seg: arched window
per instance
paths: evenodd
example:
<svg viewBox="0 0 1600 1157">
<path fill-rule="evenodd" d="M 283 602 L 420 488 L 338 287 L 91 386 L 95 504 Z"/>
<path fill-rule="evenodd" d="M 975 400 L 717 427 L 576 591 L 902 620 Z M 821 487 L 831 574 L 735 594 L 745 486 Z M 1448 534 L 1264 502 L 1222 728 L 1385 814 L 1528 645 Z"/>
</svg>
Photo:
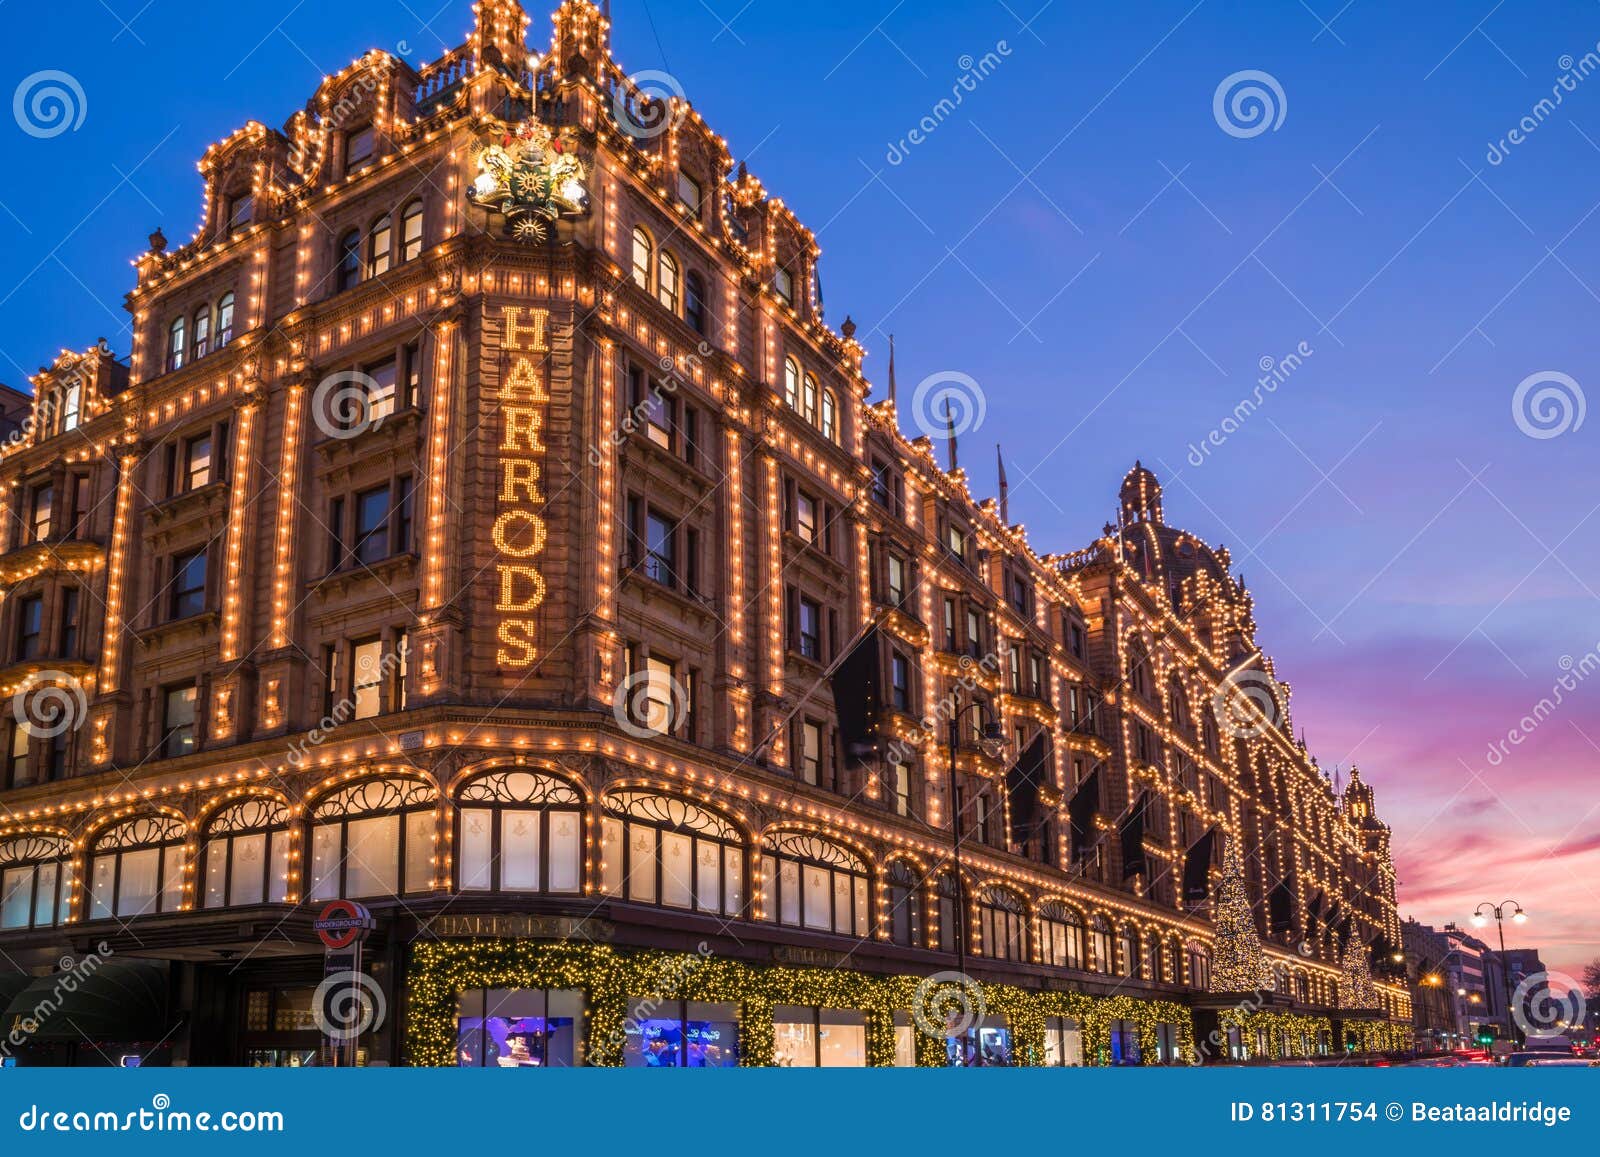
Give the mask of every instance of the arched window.
<svg viewBox="0 0 1600 1157">
<path fill-rule="evenodd" d="M 703 336 L 707 335 L 707 322 L 704 283 L 699 273 L 690 269 L 684 276 L 684 318 L 695 332 Z"/>
<path fill-rule="evenodd" d="M 1162 980 L 1161 959 L 1162 952 L 1157 933 L 1151 932 L 1143 937 L 1138 975 L 1147 980 L 1158 981 Z"/>
<path fill-rule="evenodd" d="M 777 832 L 764 839 L 762 894 L 763 919 L 781 924 L 866 937 L 869 926 L 868 882 L 865 866 L 853 852 L 828 840 L 807 833 Z"/>
<path fill-rule="evenodd" d="M 211 318 L 209 306 L 202 306 L 194 316 L 191 347 L 193 360 L 197 360 L 205 356 L 209 350 L 210 342 L 210 326 Z"/>
<path fill-rule="evenodd" d="M 958 945 L 968 934 L 964 924 L 964 914 L 961 910 L 961 894 L 957 881 L 951 873 L 944 872 L 935 879 L 935 891 L 938 920 L 939 951 L 953 953 L 957 951 Z"/>
<path fill-rule="evenodd" d="M 982 950 L 985 955 L 998 959 L 1022 961 L 1026 959 L 1026 919 L 1021 901 L 1010 892 L 1000 888 L 989 887 L 979 893 L 978 902 Z"/>
<path fill-rule="evenodd" d="M 1040 911 L 1039 941 L 1044 963 L 1058 967 L 1083 969 L 1085 957 L 1084 929 L 1081 919 L 1074 911 L 1056 900 L 1044 904 Z"/>
<path fill-rule="evenodd" d="M 388 271 L 391 265 L 391 227 L 389 218 L 385 216 L 378 219 L 372 226 L 369 235 L 367 273 L 369 277 L 380 275 Z"/>
<path fill-rule="evenodd" d="M 816 426 L 818 422 L 818 402 L 819 392 L 815 378 L 809 374 L 805 374 L 802 402 L 802 414 L 807 422 Z"/>
<path fill-rule="evenodd" d="M 582 889 L 583 799 L 573 787 L 554 777 L 527 770 L 498 770 L 472 779 L 458 792 L 456 854 L 461 891 L 485 890 L 578 893 Z"/>
<path fill-rule="evenodd" d="M 220 349 L 232 340 L 234 319 L 234 293 L 230 290 L 219 299 L 217 309 L 217 319 L 216 348 Z"/>
<path fill-rule="evenodd" d="M 635 902 L 737 916 L 744 912 L 745 844 L 735 826 L 718 814 L 685 800 L 636 792 L 619 792 L 607 797 L 602 825 L 602 889 L 608 894 Z"/>
<path fill-rule="evenodd" d="M 656 293 L 661 304 L 675 314 L 679 311 L 679 268 L 676 258 L 670 253 L 663 249 L 659 261 Z"/>
<path fill-rule="evenodd" d="M 309 899 L 385 897 L 432 890 L 434 884 L 433 859 L 435 855 L 436 822 L 434 789 L 420 781 L 396 778 L 358 780 L 321 800 L 311 812 L 311 853 L 307 895 Z"/>
<path fill-rule="evenodd" d="M 649 233 L 641 226 L 634 229 L 632 237 L 632 278 L 636 285 L 647 293 L 650 289 L 650 276 L 654 246 Z"/>
<path fill-rule="evenodd" d="M 186 319 L 180 316 L 170 324 L 167 352 L 167 370 L 172 371 L 180 370 L 185 363 L 186 353 Z"/>
<path fill-rule="evenodd" d="M 821 408 L 821 432 L 831 441 L 838 442 L 838 431 L 837 402 L 835 394 L 830 390 L 824 389 L 822 393 Z"/>
<path fill-rule="evenodd" d="M 920 948 L 924 946 L 921 888 L 915 873 L 904 861 L 896 860 L 889 865 L 886 876 L 889 911 L 889 933 L 892 942 L 903 946 Z"/>
<path fill-rule="evenodd" d="M 403 209 L 402 218 L 401 262 L 413 260 L 421 255 L 423 243 L 424 207 L 422 201 L 418 199 L 411 202 Z"/>
<path fill-rule="evenodd" d="M 336 291 L 344 291 L 354 287 L 360 282 L 362 265 L 361 254 L 362 239 L 360 231 L 352 229 L 343 235 L 339 243 L 336 273 Z"/>
<path fill-rule="evenodd" d="M 1090 928 L 1091 954 L 1091 966 L 1093 971 L 1109 974 L 1114 971 L 1112 952 L 1112 940 L 1110 930 L 1103 918 L 1095 917 L 1091 922 Z"/>
<path fill-rule="evenodd" d="M 1209 990 L 1209 976 L 1210 954 L 1204 946 L 1191 940 L 1185 946 L 1185 953 L 1189 987 L 1201 990 Z"/>
<path fill-rule="evenodd" d="M 791 357 L 785 359 L 784 368 L 784 394 L 786 403 L 793 409 L 798 409 L 799 405 L 800 373 L 797 362 Z"/>
<path fill-rule="evenodd" d="M 245 797 L 217 812 L 206 825 L 200 869 L 203 873 L 202 907 L 209 908 L 287 902 L 290 865 L 289 809 L 282 803 L 265 797 Z"/>
<path fill-rule="evenodd" d="M 126 820 L 102 832 L 93 840 L 89 855 L 89 891 L 86 919 L 121 917 L 178 911 L 183 900 L 185 824 L 165 815 L 145 815 Z"/>
<path fill-rule="evenodd" d="M 72 867 L 72 847 L 65 837 L 25 834 L 0 841 L 0 928 L 5 930 L 52 926 L 67 921 Z"/>
<path fill-rule="evenodd" d="M 1121 975 L 1138 978 L 1140 965 L 1140 939 L 1138 931 L 1131 925 L 1124 925 L 1119 936 L 1119 963 Z"/>
</svg>

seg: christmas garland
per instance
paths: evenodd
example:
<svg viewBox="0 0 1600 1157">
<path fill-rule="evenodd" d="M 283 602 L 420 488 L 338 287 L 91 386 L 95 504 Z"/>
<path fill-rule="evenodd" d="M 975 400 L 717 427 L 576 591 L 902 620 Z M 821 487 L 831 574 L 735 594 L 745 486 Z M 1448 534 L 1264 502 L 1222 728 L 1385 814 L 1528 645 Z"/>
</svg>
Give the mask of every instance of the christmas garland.
<svg viewBox="0 0 1600 1157">
<path fill-rule="evenodd" d="M 891 1066 L 896 1058 L 895 1015 L 917 1008 L 923 979 L 909 976 L 880 977 L 834 969 L 762 967 L 700 955 L 643 951 L 622 953 L 605 946 L 513 940 L 424 942 L 413 946 L 408 991 L 407 1056 L 414 1066 L 448 1067 L 456 1064 L 456 1019 L 459 994 L 474 989 L 515 988 L 581 989 L 585 992 L 586 1064 L 597 1066 L 622 1065 L 628 1002 L 631 996 L 740 1004 L 740 1058 L 744 1065 L 769 1066 L 775 1064 L 774 1006 L 787 1005 L 851 1009 L 865 1014 L 867 1064 Z M 1156 1055 L 1159 1025 L 1176 1026 L 1178 1056 L 1192 1064 L 1195 1058 L 1192 1016 L 1178 1002 L 1064 992 L 1035 992 L 1011 986 L 972 983 L 968 992 L 991 1016 L 1004 1015 L 1017 1064 L 1043 1064 L 1047 1017 L 1071 1018 L 1080 1026 L 1086 1062 L 1108 1064 L 1112 1021 L 1131 1021 L 1137 1027 L 1142 1056 Z M 947 1063 L 943 1036 L 916 1031 L 916 1064 L 940 1068 Z"/>
<path fill-rule="evenodd" d="M 1253 1052 L 1257 1030 L 1264 1029 L 1273 1041 L 1283 1040 L 1286 1056 L 1300 1058 L 1317 1056 L 1316 1045 L 1320 1034 L 1326 1033 L 1331 1046 L 1332 1038 L 1332 1022 L 1330 1018 L 1272 1010 L 1247 1011 L 1239 1009 L 1231 1009 L 1219 1014 L 1219 1023 L 1223 1029 L 1238 1029 L 1246 1049 Z"/>
</svg>

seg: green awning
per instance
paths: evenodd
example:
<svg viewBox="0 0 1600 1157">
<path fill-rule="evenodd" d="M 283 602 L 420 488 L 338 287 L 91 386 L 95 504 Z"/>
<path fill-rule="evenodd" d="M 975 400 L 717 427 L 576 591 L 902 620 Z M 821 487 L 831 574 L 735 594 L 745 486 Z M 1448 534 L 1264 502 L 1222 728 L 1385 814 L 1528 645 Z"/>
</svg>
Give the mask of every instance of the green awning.
<svg viewBox="0 0 1600 1157">
<path fill-rule="evenodd" d="M 0 1032 L 21 1031 L 28 1040 L 42 1042 L 112 1041 L 119 1042 L 154 1041 L 166 1038 L 170 1028 L 166 1016 L 168 974 L 165 962 L 134 960 L 108 960 L 95 963 L 91 956 L 72 969 L 33 979 L 10 999 L 0 1020 Z"/>
</svg>

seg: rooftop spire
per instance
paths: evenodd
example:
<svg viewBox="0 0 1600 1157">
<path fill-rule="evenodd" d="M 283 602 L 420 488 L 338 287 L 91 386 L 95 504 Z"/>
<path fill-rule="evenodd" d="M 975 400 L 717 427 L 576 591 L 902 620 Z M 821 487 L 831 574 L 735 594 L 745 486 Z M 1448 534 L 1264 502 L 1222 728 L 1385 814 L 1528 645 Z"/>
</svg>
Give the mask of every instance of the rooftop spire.
<svg viewBox="0 0 1600 1157">
<path fill-rule="evenodd" d="M 999 510 L 1002 524 L 1010 527 L 1009 508 L 1009 487 L 1004 465 L 1001 446 L 998 442 L 996 448 L 998 476 Z"/>
<path fill-rule="evenodd" d="M 889 334 L 888 381 L 887 385 L 888 399 L 891 405 L 895 405 L 897 400 L 897 393 L 895 359 L 895 341 L 894 334 Z"/>
<path fill-rule="evenodd" d="M 947 428 L 949 471 L 954 472 L 958 467 L 957 438 L 955 423 L 951 403 L 948 396 L 945 401 L 945 415 Z"/>
</svg>

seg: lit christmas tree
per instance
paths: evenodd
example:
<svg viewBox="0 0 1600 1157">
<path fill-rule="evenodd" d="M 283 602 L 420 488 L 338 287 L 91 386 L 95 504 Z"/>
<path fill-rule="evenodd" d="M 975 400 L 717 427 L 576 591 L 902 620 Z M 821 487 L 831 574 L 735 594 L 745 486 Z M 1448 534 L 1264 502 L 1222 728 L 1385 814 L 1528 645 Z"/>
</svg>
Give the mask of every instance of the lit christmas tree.
<svg viewBox="0 0 1600 1157">
<path fill-rule="evenodd" d="M 1369 964 L 1367 946 L 1353 936 L 1345 947 L 1338 984 L 1339 1005 L 1343 1008 L 1378 1008 L 1378 999 Z"/>
<path fill-rule="evenodd" d="M 1215 933 L 1215 951 L 1210 977 L 1210 989 L 1214 992 L 1239 992 L 1271 987 L 1271 970 L 1254 921 L 1246 885 L 1244 867 L 1238 839 L 1230 836 L 1226 841 L 1223 873 L 1214 895 L 1212 917 Z"/>
</svg>

